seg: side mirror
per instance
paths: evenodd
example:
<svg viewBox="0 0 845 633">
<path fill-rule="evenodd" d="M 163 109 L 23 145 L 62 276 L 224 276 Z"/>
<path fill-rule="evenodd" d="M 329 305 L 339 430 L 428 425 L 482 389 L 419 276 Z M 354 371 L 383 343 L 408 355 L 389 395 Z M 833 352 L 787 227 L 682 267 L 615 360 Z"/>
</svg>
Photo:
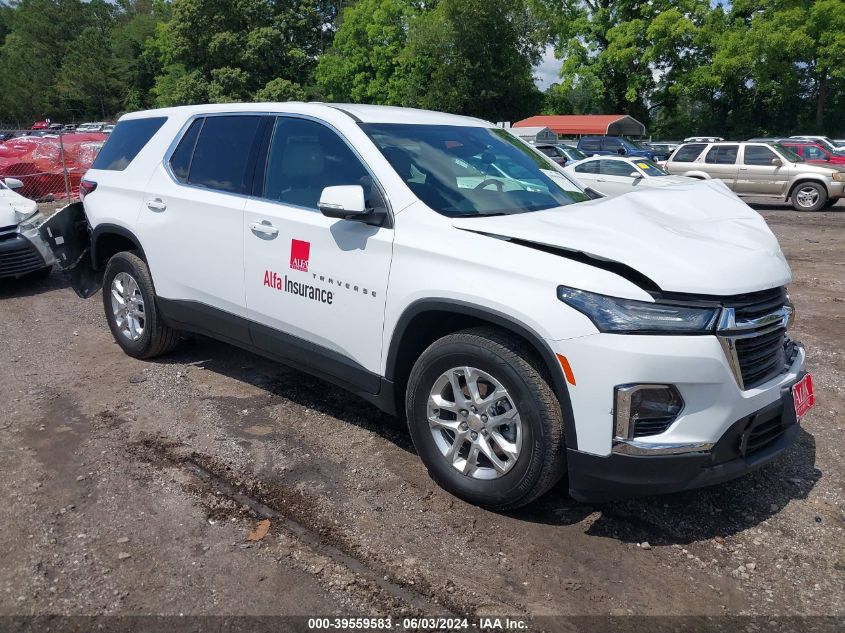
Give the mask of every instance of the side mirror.
<svg viewBox="0 0 845 633">
<path fill-rule="evenodd" d="M 372 214 L 372 209 L 366 209 L 364 190 L 361 185 L 345 185 L 341 186 L 331 186 L 324 188 L 318 203 L 318 207 L 322 214 L 327 217 L 350 220 L 363 219 Z"/>
<path fill-rule="evenodd" d="M 605 195 L 590 187 L 585 187 L 584 192 L 589 198 L 594 200 L 599 199 L 606 197 Z"/>
<path fill-rule="evenodd" d="M 4 180 L 5 185 L 10 189 L 18 189 L 23 188 L 24 184 L 21 180 L 14 178 L 7 177 Z"/>
<path fill-rule="evenodd" d="M 634 179 L 638 179 L 642 177 L 642 175 L 637 171 L 632 171 L 628 176 Z"/>
<path fill-rule="evenodd" d="M 627 152 L 625 148 L 624 147 L 620 147 L 616 150 L 618 154 L 623 156 L 627 154 Z"/>
<path fill-rule="evenodd" d="M 771 164 L 776 167 L 780 167 L 783 166 L 783 161 L 779 158 L 774 158 L 771 160 Z"/>
</svg>

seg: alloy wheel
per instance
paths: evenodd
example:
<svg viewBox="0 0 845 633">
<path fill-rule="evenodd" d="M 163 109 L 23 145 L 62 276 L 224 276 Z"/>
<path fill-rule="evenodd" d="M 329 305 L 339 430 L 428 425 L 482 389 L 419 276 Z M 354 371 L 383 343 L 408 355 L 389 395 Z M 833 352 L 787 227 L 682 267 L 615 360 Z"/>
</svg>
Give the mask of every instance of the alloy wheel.
<svg viewBox="0 0 845 633">
<path fill-rule="evenodd" d="M 433 385 L 428 399 L 427 416 L 431 433 L 441 454 L 459 472 L 476 479 L 495 479 L 508 473 L 517 462 L 522 446 L 522 422 L 512 397 L 504 386 L 496 378 L 481 370 L 469 366 L 452 368 L 440 375 Z"/>
<path fill-rule="evenodd" d="M 796 194 L 796 198 L 798 205 L 804 208 L 811 208 L 816 205 L 819 199 L 819 192 L 813 187 L 801 187 Z"/>
<path fill-rule="evenodd" d="M 119 272 L 111 282 L 111 306 L 116 326 L 123 336 L 132 341 L 138 341 L 143 334 L 146 321 L 144 300 L 137 282 L 132 276 L 125 272 Z"/>
</svg>

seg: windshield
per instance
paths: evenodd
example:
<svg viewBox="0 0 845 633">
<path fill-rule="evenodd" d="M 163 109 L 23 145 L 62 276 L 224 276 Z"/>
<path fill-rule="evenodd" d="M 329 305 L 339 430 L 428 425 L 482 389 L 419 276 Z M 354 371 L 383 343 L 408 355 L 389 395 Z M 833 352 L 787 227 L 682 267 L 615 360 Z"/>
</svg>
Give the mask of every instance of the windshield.
<svg viewBox="0 0 845 633">
<path fill-rule="evenodd" d="M 785 146 L 778 143 L 773 143 L 772 146 L 776 148 L 786 160 L 790 162 L 801 163 L 805 162 L 801 156 L 791 149 Z"/>
<path fill-rule="evenodd" d="M 574 161 L 581 160 L 588 157 L 586 154 L 575 148 L 563 147 L 562 150 L 567 156 L 570 160 Z"/>
<path fill-rule="evenodd" d="M 644 148 L 635 141 L 625 137 L 621 137 L 620 140 L 623 146 L 629 149 L 632 148 L 638 150 L 644 150 Z"/>
<path fill-rule="evenodd" d="M 650 160 L 634 160 L 634 164 L 647 175 L 652 177 L 669 176 L 669 173 Z"/>
<path fill-rule="evenodd" d="M 362 128 L 374 142 L 399 175 L 425 204 L 437 212 L 450 217 L 461 216 L 502 215 L 544 210 L 588 200 L 588 196 L 562 174 L 554 163 L 503 129 L 475 127 L 403 124 L 361 124 Z"/>
</svg>

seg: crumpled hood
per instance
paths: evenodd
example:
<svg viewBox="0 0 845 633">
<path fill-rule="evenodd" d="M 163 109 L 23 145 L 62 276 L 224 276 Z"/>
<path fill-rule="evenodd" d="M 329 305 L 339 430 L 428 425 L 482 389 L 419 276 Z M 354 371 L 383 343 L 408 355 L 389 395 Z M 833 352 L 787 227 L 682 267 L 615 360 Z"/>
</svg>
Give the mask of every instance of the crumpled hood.
<svg viewBox="0 0 845 633">
<path fill-rule="evenodd" d="M 503 216 L 452 219 L 453 225 L 459 229 L 499 236 L 585 254 L 595 258 L 624 264 L 652 280 L 661 290 L 712 295 L 731 295 L 771 288 L 791 281 L 791 272 L 776 239 L 761 216 L 745 204 L 719 181 L 698 181 L 687 184 L 627 194 L 545 211 Z"/>
<path fill-rule="evenodd" d="M 0 227 L 10 226 L 19 224 L 15 212 L 16 208 L 21 210 L 34 211 L 37 207 L 36 203 L 16 194 L 12 191 L 4 188 L 0 188 Z"/>
</svg>

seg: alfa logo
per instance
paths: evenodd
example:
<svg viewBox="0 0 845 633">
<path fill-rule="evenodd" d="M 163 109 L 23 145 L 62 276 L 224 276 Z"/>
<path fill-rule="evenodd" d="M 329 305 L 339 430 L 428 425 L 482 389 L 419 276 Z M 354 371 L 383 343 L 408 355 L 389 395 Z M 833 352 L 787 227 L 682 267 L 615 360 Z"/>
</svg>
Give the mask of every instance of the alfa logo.
<svg viewBox="0 0 845 633">
<path fill-rule="evenodd" d="M 292 239 L 291 246 L 290 268 L 296 270 L 304 272 L 308 272 L 310 252 L 310 242 Z"/>
</svg>

